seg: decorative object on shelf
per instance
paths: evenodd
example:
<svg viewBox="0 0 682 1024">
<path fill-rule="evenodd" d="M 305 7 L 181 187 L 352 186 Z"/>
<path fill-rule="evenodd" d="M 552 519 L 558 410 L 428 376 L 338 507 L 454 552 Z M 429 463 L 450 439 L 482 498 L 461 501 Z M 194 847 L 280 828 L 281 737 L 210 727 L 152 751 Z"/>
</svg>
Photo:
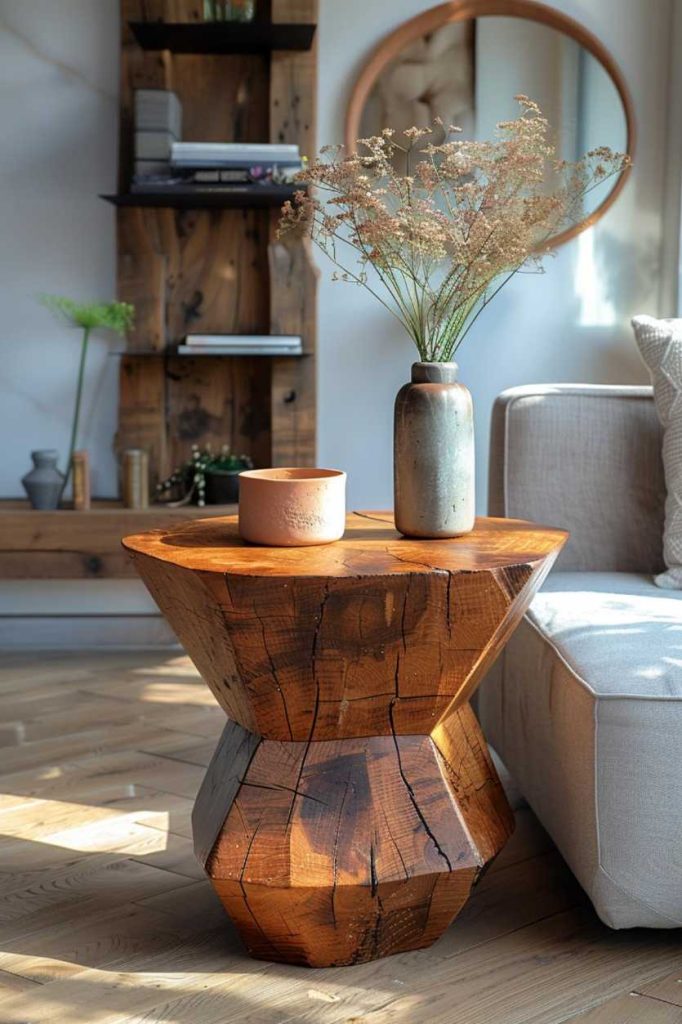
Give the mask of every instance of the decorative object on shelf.
<svg viewBox="0 0 682 1024">
<path fill-rule="evenodd" d="M 339 540 L 343 536 L 345 525 L 345 509 L 346 473 L 338 470 L 311 468 L 275 468 L 245 472 L 240 479 L 239 531 L 243 540 L 260 545 L 290 547 L 326 544 Z"/>
<path fill-rule="evenodd" d="M 147 452 L 141 449 L 128 449 L 123 453 L 122 462 L 122 500 L 125 507 L 135 509 L 145 509 L 149 507 L 149 461 Z"/>
<path fill-rule="evenodd" d="M 475 519 L 475 464 L 473 409 L 470 391 L 458 381 L 458 365 L 453 362 L 417 362 L 412 365 L 411 383 L 403 385 L 395 402 L 394 445 L 395 515 L 397 529 L 406 536 L 430 538 L 458 536 L 472 531 Z"/>
<path fill-rule="evenodd" d="M 183 465 L 175 470 L 168 478 L 157 485 L 156 492 L 157 499 L 172 507 L 179 507 L 192 503 L 202 507 L 208 504 L 232 504 L 239 500 L 239 476 L 242 472 L 253 468 L 253 462 L 249 456 L 232 454 L 228 445 L 224 445 L 218 455 L 214 453 L 210 445 L 202 449 L 194 444 L 189 460 Z"/>
<path fill-rule="evenodd" d="M 68 482 L 71 473 L 73 456 L 77 442 L 86 362 L 89 340 L 92 331 L 98 329 L 109 329 L 121 336 L 125 336 L 127 330 L 132 326 L 134 318 L 134 307 L 127 303 L 119 302 L 82 304 L 68 298 L 54 295 L 43 295 L 40 300 L 50 309 L 62 317 L 69 324 L 82 330 L 81 348 L 70 442 L 62 491 Z"/>
<path fill-rule="evenodd" d="M 85 449 L 73 452 L 73 500 L 74 510 L 81 511 L 88 511 L 91 506 L 91 483 L 89 455 Z"/>
<path fill-rule="evenodd" d="M 317 192 L 298 192 L 293 202 L 284 203 L 280 233 L 310 235 L 338 268 L 334 277 L 363 286 L 384 305 L 414 340 L 422 364 L 451 363 L 454 353 L 484 309 L 505 284 L 521 269 L 539 271 L 550 240 L 578 215 L 586 191 L 622 170 L 630 158 L 601 146 L 574 163 L 559 160 L 550 137 L 550 127 L 537 104 L 523 95 L 517 97 L 521 113 L 513 120 L 500 122 L 492 141 L 457 140 L 454 125 L 407 129 L 399 142 L 393 129 L 357 142 L 360 151 L 342 157 L 338 147 L 325 147 L 319 159 L 300 173 L 299 180 Z M 395 511 L 399 528 L 420 537 L 457 536 L 471 517 L 459 513 L 473 508 L 472 435 L 470 405 L 443 399 L 451 380 L 425 381 L 421 372 L 408 406 L 403 392 L 396 403 L 395 437 L 401 448 L 396 452 Z M 403 155 L 409 174 L 396 172 L 394 157 L 397 151 Z M 416 454 L 419 437 L 434 439 Z M 422 514 L 415 519 L 417 501 L 423 504 Z M 447 142 L 429 142 L 445 133 Z M 454 419 L 445 426 L 446 408 Z"/>
<path fill-rule="evenodd" d="M 50 449 L 32 451 L 33 469 L 22 478 L 22 483 L 26 491 L 32 508 L 38 510 L 54 510 L 58 507 L 65 481 L 64 475 L 57 468 L 58 454 L 56 450 Z"/>
<path fill-rule="evenodd" d="M 162 89 L 134 89 L 134 149 L 135 161 L 134 166 L 135 180 L 166 180 L 171 177 L 170 153 L 173 143 L 181 139 L 182 131 L 182 107 L 177 94 L 170 90 Z"/>
<path fill-rule="evenodd" d="M 203 16 L 205 21 L 228 21 L 245 22 L 252 21 L 255 15 L 256 5 L 255 0 L 204 0 L 203 9 Z"/>
</svg>

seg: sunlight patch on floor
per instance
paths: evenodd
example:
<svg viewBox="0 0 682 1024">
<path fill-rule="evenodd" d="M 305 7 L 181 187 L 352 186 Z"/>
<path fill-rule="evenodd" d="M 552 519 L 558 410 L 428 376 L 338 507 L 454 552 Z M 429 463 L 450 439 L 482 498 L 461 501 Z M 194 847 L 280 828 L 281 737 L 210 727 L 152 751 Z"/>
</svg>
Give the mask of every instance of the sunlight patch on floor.
<svg viewBox="0 0 682 1024">
<path fill-rule="evenodd" d="M 100 852 L 115 851 L 123 853 L 156 852 L 166 850 L 169 824 L 169 812 L 161 810 L 137 810 L 125 813 L 100 806 L 56 800 L 38 799 L 26 800 L 4 794 L 0 799 L 0 835 L 7 839 L 28 840 L 82 852 Z M 87 816 L 87 825 L 69 826 L 70 820 L 81 822 Z"/>
</svg>

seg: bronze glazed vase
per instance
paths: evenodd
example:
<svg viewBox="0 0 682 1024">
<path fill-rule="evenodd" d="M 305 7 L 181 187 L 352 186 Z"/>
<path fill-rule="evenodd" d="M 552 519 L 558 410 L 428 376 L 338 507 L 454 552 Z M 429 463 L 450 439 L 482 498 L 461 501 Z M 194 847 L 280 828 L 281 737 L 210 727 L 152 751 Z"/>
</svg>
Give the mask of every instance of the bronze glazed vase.
<svg viewBox="0 0 682 1024">
<path fill-rule="evenodd" d="M 394 506 L 396 527 L 405 536 L 428 538 L 454 537 L 473 530 L 475 514 L 475 485 L 473 410 L 470 391 L 458 381 L 458 367 L 456 363 L 417 362 L 412 365 L 411 382 L 403 386 L 396 396 L 394 426 Z"/>
</svg>

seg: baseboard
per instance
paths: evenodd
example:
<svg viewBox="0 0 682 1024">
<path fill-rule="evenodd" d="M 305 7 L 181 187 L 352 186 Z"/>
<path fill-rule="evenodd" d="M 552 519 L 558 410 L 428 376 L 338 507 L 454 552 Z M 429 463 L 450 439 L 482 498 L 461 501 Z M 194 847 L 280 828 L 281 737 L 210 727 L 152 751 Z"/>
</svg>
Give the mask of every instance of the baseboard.
<svg viewBox="0 0 682 1024">
<path fill-rule="evenodd" d="M 155 615 L 124 615 L 52 616 L 42 615 L 20 616 L 0 616 L 0 649 L 61 649 L 167 647 L 179 646 L 177 639 L 163 618 Z"/>
</svg>

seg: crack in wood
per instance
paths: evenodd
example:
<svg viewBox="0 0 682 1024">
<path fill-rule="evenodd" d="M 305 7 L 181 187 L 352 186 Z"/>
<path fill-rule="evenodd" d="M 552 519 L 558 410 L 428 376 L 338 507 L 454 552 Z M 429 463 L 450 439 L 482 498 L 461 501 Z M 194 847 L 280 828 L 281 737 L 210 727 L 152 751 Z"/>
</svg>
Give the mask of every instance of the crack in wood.
<svg viewBox="0 0 682 1024">
<path fill-rule="evenodd" d="M 396 753 L 399 772 L 403 782 L 408 792 L 411 802 L 418 817 L 427 835 L 430 839 L 439 856 L 446 862 L 449 871 L 452 871 L 452 865 L 449 858 L 445 852 L 441 847 L 436 837 L 432 831 L 417 801 L 416 796 L 403 768 L 398 739 L 395 731 L 393 713 L 393 701 L 389 708 L 389 716 Z"/>
<path fill-rule="evenodd" d="M 313 634 L 311 666 L 315 688 L 315 700 L 309 733 L 294 790 L 299 790 L 305 764 L 314 735 L 320 706 L 320 686 L 317 671 L 317 651 L 326 605 L 330 595 L 330 582 L 328 579 L 325 583 L 324 591 L 317 623 Z M 287 827 L 291 826 L 296 800 L 296 795 L 292 800 L 287 821 Z"/>
</svg>

